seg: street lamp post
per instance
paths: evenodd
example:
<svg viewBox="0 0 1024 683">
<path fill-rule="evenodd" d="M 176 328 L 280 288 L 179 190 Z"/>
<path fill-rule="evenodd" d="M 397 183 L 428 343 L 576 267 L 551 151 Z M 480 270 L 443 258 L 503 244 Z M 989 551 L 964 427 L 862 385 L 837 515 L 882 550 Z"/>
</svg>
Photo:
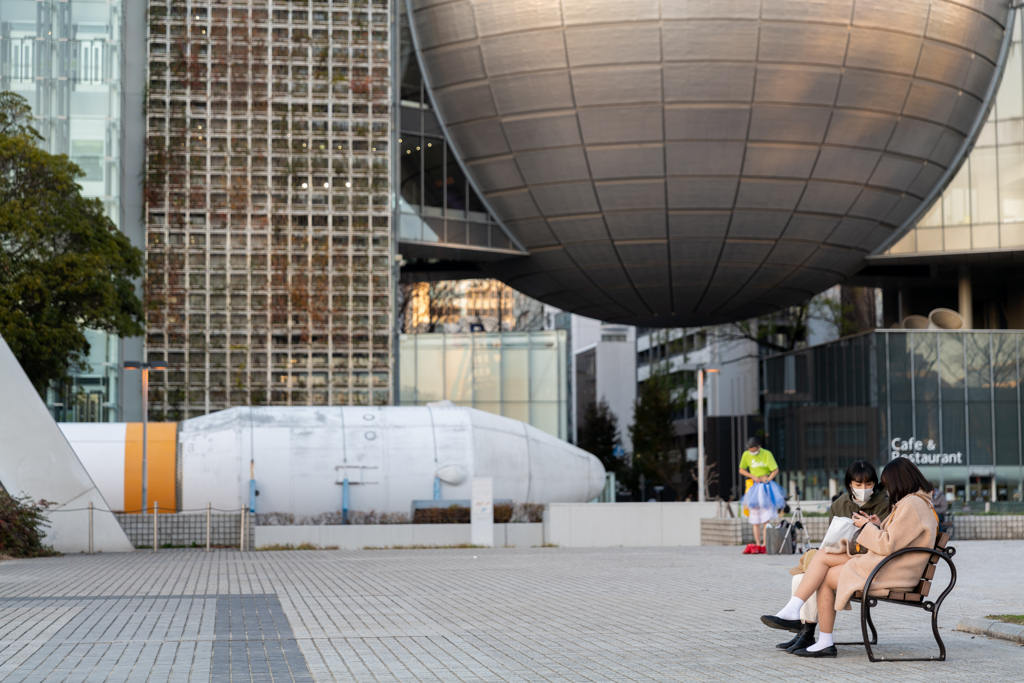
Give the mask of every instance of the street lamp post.
<svg viewBox="0 0 1024 683">
<path fill-rule="evenodd" d="M 135 361 L 124 361 L 123 369 L 139 369 L 142 373 L 142 467 L 141 507 L 143 515 L 147 514 L 148 470 L 147 452 L 148 440 L 147 436 L 148 416 L 148 397 L 149 369 L 166 370 L 167 366 L 164 361 L 153 361 L 149 362 Z"/>
<path fill-rule="evenodd" d="M 706 485 L 705 480 L 704 423 L 704 408 L 703 404 L 704 396 L 704 377 L 705 373 L 717 373 L 719 369 L 707 369 L 700 367 L 697 371 L 698 388 L 697 415 L 698 452 L 697 456 L 698 478 L 698 502 L 706 502 L 705 489 Z"/>
</svg>

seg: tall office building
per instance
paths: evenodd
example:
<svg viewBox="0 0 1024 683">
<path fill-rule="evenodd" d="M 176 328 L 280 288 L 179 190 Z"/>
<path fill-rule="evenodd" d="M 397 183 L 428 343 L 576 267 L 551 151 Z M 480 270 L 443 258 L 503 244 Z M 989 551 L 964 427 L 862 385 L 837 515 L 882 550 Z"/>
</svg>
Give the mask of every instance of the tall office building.
<svg viewBox="0 0 1024 683">
<path fill-rule="evenodd" d="M 35 116 L 33 124 L 45 139 L 39 145 L 52 154 L 67 154 L 86 174 L 79 181 L 84 196 L 100 198 L 110 219 L 127 233 L 139 217 L 126 213 L 121 194 L 125 185 L 122 158 L 122 29 L 124 8 L 122 1 L 70 0 L 4 0 L 0 5 L 0 91 L 11 91 L 26 98 Z M 76 374 L 66 386 L 52 388 L 47 399 L 57 419 L 76 421 L 106 421 L 118 419 L 120 339 L 101 331 L 86 331 L 91 348 L 85 371 Z"/>
<path fill-rule="evenodd" d="M 390 15 L 386 2 L 316 0 L 300 3 L 269 0 L 202 1 L 158 0 L 150 3 L 147 155 L 145 187 L 147 236 L 147 345 L 150 359 L 166 358 L 171 370 L 151 380 L 151 416 L 180 419 L 236 405 L 382 405 L 392 402 L 392 252 L 390 218 Z"/>
</svg>

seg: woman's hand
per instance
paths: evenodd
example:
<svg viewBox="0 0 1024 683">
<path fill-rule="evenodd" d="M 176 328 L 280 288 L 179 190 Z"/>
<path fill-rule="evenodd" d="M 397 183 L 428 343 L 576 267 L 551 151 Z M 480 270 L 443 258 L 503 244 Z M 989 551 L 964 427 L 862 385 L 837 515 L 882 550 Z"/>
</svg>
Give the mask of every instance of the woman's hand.
<svg viewBox="0 0 1024 683">
<path fill-rule="evenodd" d="M 855 526 L 860 529 L 871 520 L 868 516 L 860 512 L 854 512 L 852 519 Z"/>
<path fill-rule="evenodd" d="M 868 517 L 868 521 L 877 526 L 881 526 L 881 521 L 877 515 L 872 514 Z"/>
</svg>

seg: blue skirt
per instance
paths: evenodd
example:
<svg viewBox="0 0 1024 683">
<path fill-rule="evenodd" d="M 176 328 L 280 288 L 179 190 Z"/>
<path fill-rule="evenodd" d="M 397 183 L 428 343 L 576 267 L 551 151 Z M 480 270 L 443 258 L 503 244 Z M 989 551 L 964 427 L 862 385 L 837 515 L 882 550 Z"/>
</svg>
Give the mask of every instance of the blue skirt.
<svg viewBox="0 0 1024 683">
<path fill-rule="evenodd" d="M 769 510 L 773 512 L 785 507 L 785 490 L 778 484 L 773 481 L 769 482 L 754 483 L 741 500 L 743 504 L 748 510 Z"/>
</svg>

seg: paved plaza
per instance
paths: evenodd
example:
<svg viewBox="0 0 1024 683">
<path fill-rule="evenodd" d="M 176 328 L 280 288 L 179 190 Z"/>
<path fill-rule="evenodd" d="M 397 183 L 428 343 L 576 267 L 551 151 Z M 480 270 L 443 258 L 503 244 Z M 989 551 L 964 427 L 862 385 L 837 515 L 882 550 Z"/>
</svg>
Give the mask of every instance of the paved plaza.
<svg viewBox="0 0 1024 683">
<path fill-rule="evenodd" d="M 1024 582 L 1020 581 L 1024 542 L 975 541 L 957 543 L 958 587 L 943 607 L 940 624 L 948 650 L 948 662 L 870 663 L 861 647 L 841 647 L 838 660 L 805 660 L 773 649 L 788 634 L 763 627 L 757 616 L 780 608 L 787 596 L 793 557 L 745 556 L 735 547 L 568 550 L 559 548 L 256 552 L 179 550 L 0 562 L 0 681 L 662 681 L 768 679 L 804 681 L 864 679 L 910 681 L 1021 680 L 1024 650 L 1016 644 L 953 631 L 960 618 L 999 612 L 1024 613 Z M 883 605 L 877 612 L 881 655 L 929 655 L 934 645 L 924 611 Z M 856 612 L 840 614 L 837 640 L 858 640 Z"/>
</svg>

